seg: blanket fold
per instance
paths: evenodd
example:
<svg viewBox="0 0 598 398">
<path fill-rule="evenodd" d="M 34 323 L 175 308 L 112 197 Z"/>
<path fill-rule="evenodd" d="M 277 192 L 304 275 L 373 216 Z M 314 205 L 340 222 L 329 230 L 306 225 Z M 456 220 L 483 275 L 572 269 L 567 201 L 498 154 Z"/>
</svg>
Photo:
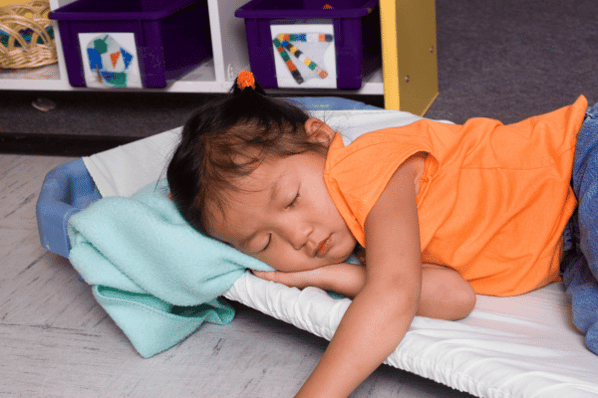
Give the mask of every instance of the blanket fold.
<svg viewBox="0 0 598 398">
<path fill-rule="evenodd" d="M 186 223 L 168 196 L 169 190 L 165 180 L 150 184 L 131 197 L 111 197 L 103 198 L 70 218 L 68 231 L 71 244 L 69 260 L 85 281 L 92 286 L 95 298 L 122 330 L 142 357 L 150 357 L 173 346 L 195 331 L 205 321 L 221 324 L 229 323 L 233 319 L 234 309 L 220 297 L 248 269 L 270 271 L 271 267 L 224 244 L 199 233 Z"/>
</svg>

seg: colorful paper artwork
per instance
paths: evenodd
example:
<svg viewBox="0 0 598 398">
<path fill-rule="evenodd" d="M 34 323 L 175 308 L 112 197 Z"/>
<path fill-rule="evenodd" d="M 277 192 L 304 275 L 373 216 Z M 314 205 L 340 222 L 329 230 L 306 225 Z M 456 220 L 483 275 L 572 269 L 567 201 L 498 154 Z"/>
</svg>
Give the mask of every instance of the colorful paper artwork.
<svg viewBox="0 0 598 398">
<path fill-rule="evenodd" d="M 84 65 L 85 79 L 87 87 L 108 88 L 115 88 L 142 87 L 134 37 L 134 33 L 81 33 L 79 37 Z"/>
<path fill-rule="evenodd" d="M 278 87 L 311 88 L 336 88 L 336 55 L 333 28 L 333 24 L 293 24 L 291 25 L 271 25 L 272 41 L 274 48 L 275 64 Z"/>
</svg>

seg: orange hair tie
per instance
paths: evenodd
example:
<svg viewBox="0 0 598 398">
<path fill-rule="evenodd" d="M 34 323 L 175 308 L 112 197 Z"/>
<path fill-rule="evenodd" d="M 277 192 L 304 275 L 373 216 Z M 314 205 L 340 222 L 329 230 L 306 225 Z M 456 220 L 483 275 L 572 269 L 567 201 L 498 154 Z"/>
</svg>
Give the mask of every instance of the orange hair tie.
<svg viewBox="0 0 598 398">
<path fill-rule="evenodd" d="M 239 73 L 237 80 L 237 85 L 241 91 L 247 87 L 251 87 L 255 90 L 255 79 L 253 73 L 249 71 L 245 70 L 244 70 Z"/>
</svg>

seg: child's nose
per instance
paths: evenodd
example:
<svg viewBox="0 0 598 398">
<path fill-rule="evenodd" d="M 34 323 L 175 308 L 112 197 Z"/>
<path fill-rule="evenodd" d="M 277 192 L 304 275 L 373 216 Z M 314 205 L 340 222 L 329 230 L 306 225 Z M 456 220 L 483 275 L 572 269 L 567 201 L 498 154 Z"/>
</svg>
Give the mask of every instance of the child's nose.
<svg viewBox="0 0 598 398">
<path fill-rule="evenodd" d="M 292 245 L 295 250 L 299 250 L 303 248 L 309 240 L 309 236 L 311 229 L 306 225 L 302 226 L 290 224 L 286 224 L 284 228 L 284 234 L 289 243 Z"/>
</svg>

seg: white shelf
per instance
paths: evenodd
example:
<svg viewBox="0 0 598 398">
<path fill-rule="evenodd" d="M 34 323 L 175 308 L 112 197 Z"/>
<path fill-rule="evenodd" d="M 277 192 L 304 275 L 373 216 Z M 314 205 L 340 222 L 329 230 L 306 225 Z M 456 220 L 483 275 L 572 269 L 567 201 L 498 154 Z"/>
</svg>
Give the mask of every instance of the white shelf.
<svg viewBox="0 0 598 398">
<path fill-rule="evenodd" d="M 14 71 L 0 71 L 0 90 L 49 91 L 92 90 L 87 88 L 70 86 L 67 76 L 62 77 L 57 63 L 39 68 Z M 122 89 L 126 91 L 135 91 L 186 93 L 220 93 L 229 92 L 234 80 L 217 81 L 215 75 L 214 60 L 210 59 L 177 80 L 168 81 L 167 87 L 159 89 L 148 88 L 140 89 Z M 352 95 L 383 95 L 383 87 L 382 70 L 380 69 L 370 75 L 365 77 L 361 89 L 357 90 L 319 90 L 315 89 L 305 90 L 266 89 L 268 93 L 302 94 L 335 95 L 341 94 Z M 105 91 L 100 88 L 95 91 Z"/>
<path fill-rule="evenodd" d="M 249 69 L 249 59 L 243 20 L 234 16 L 234 11 L 250 0 L 208 0 L 213 57 L 177 80 L 167 82 L 167 87 L 158 89 L 122 89 L 128 91 L 166 92 L 181 93 L 223 93 L 229 91 L 238 72 L 244 69 Z M 55 22 L 54 26 L 58 60 L 57 64 L 33 69 L 12 71 L 8 70 L 0 71 L 0 90 L 63 91 L 92 89 L 71 86 L 68 80 L 58 26 Z M 358 90 L 320 90 L 316 89 L 302 90 L 294 90 L 272 89 L 267 91 L 271 93 L 333 95 L 343 94 L 384 95 L 382 68 L 364 78 L 362 88 Z M 76 0 L 50 0 L 51 9 L 54 10 Z"/>
<path fill-rule="evenodd" d="M 31 69 L 25 69 L 13 71 L 7 70 L 0 71 L 0 87 L 3 89 L 30 90 L 61 90 L 65 86 L 57 64 L 54 64 L 43 67 Z"/>
</svg>

